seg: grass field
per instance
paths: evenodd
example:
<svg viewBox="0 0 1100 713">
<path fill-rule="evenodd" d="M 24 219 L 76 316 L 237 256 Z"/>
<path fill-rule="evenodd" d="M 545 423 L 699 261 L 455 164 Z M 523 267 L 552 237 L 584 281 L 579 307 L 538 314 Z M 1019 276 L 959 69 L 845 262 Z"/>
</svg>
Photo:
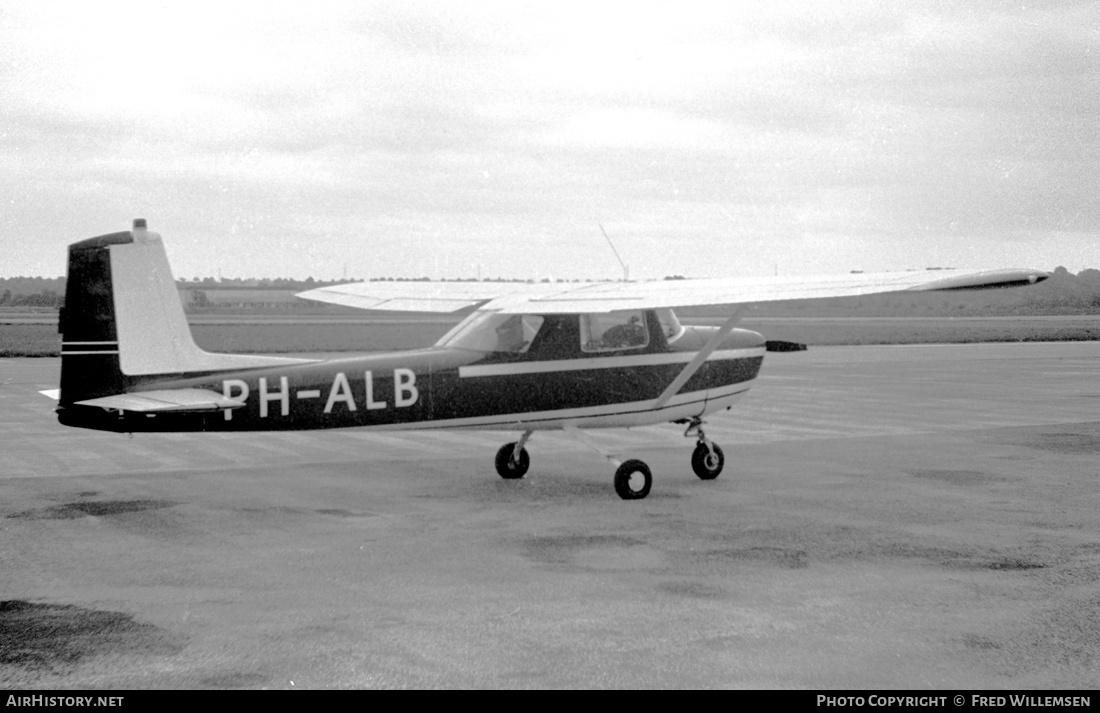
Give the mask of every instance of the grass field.
<svg viewBox="0 0 1100 713">
<path fill-rule="evenodd" d="M 769 339 L 800 342 L 810 345 L 831 345 L 1100 340 L 1100 314 L 1056 317 L 888 318 L 746 318 L 741 326 L 763 333 Z M 450 321 L 426 320 L 404 323 L 391 320 L 349 319 L 335 321 L 313 319 L 265 321 L 244 314 L 238 318 L 223 316 L 216 321 L 196 320 L 191 329 L 198 345 L 207 351 L 245 353 L 350 352 L 398 351 L 430 346 L 453 325 Z M 60 340 L 55 323 L 6 323 L 0 315 L 0 356 L 58 356 Z M 714 324 L 719 322 L 712 318 L 683 318 L 688 324 Z"/>
<path fill-rule="evenodd" d="M 28 324 L 0 324 L 0 357 L 27 356 L 55 356 L 59 354 L 60 340 L 56 325 Z"/>
</svg>

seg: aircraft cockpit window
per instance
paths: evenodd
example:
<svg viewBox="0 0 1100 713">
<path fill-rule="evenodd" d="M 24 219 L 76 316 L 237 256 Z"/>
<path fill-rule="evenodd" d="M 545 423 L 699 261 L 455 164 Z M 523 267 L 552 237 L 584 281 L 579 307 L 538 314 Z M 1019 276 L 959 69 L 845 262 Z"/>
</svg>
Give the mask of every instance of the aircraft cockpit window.
<svg viewBox="0 0 1100 713">
<path fill-rule="evenodd" d="M 441 345 L 486 352 L 526 353 L 542 325 L 545 318 L 538 315 L 522 315 L 487 313 L 468 323 Z"/>
<path fill-rule="evenodd" d="M 663 308 L 656 310 L 656 316 L 668 343 L 676 341 L 684 332 L 684 328 L 671 308 Z"/>
<path fill-rule="evenodd" d="M 639 311 L 625 311 L 612 313 L 584 314 L 580 316 L 581 349 L 586 352 L 598 352 L 646 347 L 649 338 L 643 313 Z"/>
<path fill-rule="evenodd" d="M 516 353 L 523 353 L 527 351 L 544 320 L 540 315 L 513 315 L 495 327 L 497 338 L 497 351 Z"/>
</svg>

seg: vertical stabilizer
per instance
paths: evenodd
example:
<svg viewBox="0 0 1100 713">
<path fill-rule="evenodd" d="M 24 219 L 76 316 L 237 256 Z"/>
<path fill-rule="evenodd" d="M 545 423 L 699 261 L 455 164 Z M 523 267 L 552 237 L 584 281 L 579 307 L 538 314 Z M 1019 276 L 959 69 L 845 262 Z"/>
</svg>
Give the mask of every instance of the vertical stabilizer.
<svg viewBox="0 0 1100 713">
<path fill-rule="evenodd" d="M 160 236 L 147 230 L 144 219 L 136 219 L 132 231 L 107 234 L 70 245 L 65 300 L 58 327 L 63 334 L 60 405 L 123 392 L 158 375 L 180 375 L 299 363 L 307 360 L 263 356 L 218 354 L 201 351 L 193 340 Z"/>
<path fill-rule="evenodd" d="M 111 245 L 111 270 L 120 354 L 120 365 L 124 374 L 134 376 L 195 371 L 218 367 L 207 362 L 212 355 L 202 351 L 194 343 L 160 235 L 146 230 L 145 220 L 137 219 L 131 234 L 133 239 L 131 243 Z"/>
</svg>

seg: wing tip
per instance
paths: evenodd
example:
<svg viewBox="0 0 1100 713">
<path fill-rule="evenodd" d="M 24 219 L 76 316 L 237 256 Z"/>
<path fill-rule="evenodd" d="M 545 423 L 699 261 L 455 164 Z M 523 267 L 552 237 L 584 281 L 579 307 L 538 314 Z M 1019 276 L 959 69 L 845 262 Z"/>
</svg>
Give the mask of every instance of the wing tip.
<svg viewBox="0 0 1100 713">
<path fill-rule="evenodd" d="M 1016 268 L 987 271 L 948 277 L 910 288 L 913 291 L 956 291 L 994 289 L 1031 286 L 1043 282 L 1051 277 L 1051 273 L 1041 270 Z"/>
</svg>

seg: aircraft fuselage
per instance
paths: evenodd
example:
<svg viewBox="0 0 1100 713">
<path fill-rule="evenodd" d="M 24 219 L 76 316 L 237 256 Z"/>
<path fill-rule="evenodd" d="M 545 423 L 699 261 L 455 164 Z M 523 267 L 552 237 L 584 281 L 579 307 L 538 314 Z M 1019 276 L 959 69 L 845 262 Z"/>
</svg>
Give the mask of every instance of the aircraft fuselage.
<svg viewBox="0 0 1100 713">
<path fill-rule="evenodd" d="M 670 401 L 655 410 L 653 402 L 692 358 L 697 344 L 706 338 L 709 328 L 691 328 L 679 349 L 660 340 L 641 350 L 626 350 L 595 355 L 583 353 L 489 353 L 445 347 L 257 369 L 137 380 L 128 391 L 198 388 L 217 392 L 244 405 L 225 411 L 139 413 L 70 405 L 59 410 L 59 419 L 68 425 L 114 431 L 222 431 L 295 430 L 325 428 L 472 428 L 527 429 L 642 425 L 694 417 L 725 407 L 749 388 L 759 369 L 764 355 L 763 338 L 753 332 L 736 329 Z"/>
</svg>

